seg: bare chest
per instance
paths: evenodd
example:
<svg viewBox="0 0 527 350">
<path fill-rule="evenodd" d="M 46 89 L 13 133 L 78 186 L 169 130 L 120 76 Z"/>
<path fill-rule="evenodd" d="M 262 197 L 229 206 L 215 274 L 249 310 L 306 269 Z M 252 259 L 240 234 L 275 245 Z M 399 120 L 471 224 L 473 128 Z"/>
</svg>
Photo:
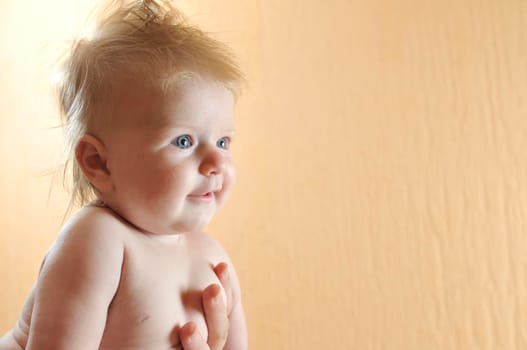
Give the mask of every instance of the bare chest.
<svg viewBox="0 0 527 350">
<path fill-rule="evenodd" d="M 189 321 L 195 321 L 202 335 L 208 335 L 202 308 L 201 293 L 210 283 L 220 283 L 211 267 L 217 263 L 214 256 L 194 245 L 186 244 L 161 244 L 145 240 L 132 240 L 127 242 L 119 287 L 109 309 L 106 328 L 102 341 L 101 348 L 134 348 L 169 349 L 179 342 L 177 329 Z"/>
</svg>

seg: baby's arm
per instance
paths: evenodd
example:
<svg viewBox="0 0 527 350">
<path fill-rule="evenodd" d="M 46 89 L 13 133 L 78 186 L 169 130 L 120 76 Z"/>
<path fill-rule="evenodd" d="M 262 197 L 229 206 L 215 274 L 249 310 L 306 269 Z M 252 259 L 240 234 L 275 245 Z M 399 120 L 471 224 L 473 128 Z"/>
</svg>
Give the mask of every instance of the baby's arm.
<svg viewBox="0 0 527 350">
<path fill-rule="evenodd" d="M 68 349 L 98 349 L 104 330 L 108 308 L 118 286 L 123 258 L 123 242 L 116 230 L 113 216 L 92 208 L 83 210 L 67 224 L 63 232 L 48 254 L 41 270 L 35 292 L 35 298 L 28 342 L 26 349 Z"/>
</svg>

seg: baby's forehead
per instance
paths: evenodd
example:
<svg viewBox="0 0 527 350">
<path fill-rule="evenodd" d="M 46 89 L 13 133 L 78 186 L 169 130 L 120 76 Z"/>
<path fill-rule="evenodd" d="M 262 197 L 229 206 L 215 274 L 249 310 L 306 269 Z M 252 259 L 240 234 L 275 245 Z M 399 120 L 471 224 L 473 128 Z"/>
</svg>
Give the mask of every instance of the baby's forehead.
<svg viewBox="0 0 527 350">
<path fill-rule="evenodd" d="M 186 80 L 177 82 L 173 81 L 170 87 L 161 83 L 156 84 L 140 82 L 131 82 L 123 85 L 117 90 L 113 108 L 117 121 L 122 125 L 133 125 L 143 127 L 169 127 L 175 124 L 191 126 L 197 126 L 206 123 L 220 124 L 225 128 L 232 128 L 232 117 L 234 101 L 233 95 L 223 84 L 210 80 Z"/>
<path fill-rule="evenodd" d="M 111 113 L 110 117 L 120 124 L 131 124 L 141 122 L 148 116 L 152 120 L 156 115 L 154 112 L 155 109 L 161 107 L 164 102 L 164 96 L 154 89 L 136 82 L 128 84 L 122 84 L 114 89 L 113 93 L 108 96 L 109 100 L 105 102 L 108 108 L 107 112 Z"/>
</svg>

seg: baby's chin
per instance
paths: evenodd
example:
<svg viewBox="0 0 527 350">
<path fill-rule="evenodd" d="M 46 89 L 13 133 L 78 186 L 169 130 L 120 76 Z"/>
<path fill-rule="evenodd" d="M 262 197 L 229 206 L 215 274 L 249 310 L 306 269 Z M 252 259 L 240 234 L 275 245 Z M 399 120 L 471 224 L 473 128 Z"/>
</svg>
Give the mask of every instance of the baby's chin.
<svg viewBox="0 0 527 350">
<path fill-rule="evenodd" d="M 134 208 L 130 210 L 120 212 L 114 209 L 114 211 L 130 224 L 138 230 L 148 234 L 163 235 L 173 235 L 194 232 L 202 232 L 212 219 L 217 210 L 202 211 L 198 211 L 191 213 L 187 213 L 184 215 L 171 215 L 167 213 L 160 215 L 157 213 L 153 213 L 147 208 Z"/>
</svg>

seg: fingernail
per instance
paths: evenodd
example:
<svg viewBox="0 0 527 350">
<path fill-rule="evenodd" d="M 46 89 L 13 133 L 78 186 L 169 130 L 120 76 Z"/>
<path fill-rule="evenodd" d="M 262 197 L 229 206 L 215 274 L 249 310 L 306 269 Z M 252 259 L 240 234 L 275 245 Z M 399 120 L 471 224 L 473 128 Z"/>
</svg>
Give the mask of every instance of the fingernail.
<svg viewBox="0 0 527 350">
<path fill-rule="evenodd" d="M 190 332 L 188 336 L 186 337 L 187 343 L 191 343 L 195 340 L 196 328 L 195 324 L 191 323 L 186 327 L 188 327 Z"/>
<path fill-rule="evenodd" d="M 212 298 L 212 303 L 216 305 L 218 305 L 220 303 L 221 297 L 221 292 L 220 288 L 216 288 L 218 289 L 215 292 L 215 294 Z"/>
<path fill-rule="evenodd" d="M 192 332 L 187 338 L 187 342 L 188 344 L 192 344 L 193 340 L 194 342 L 195 332 Z"/>
</svg>

